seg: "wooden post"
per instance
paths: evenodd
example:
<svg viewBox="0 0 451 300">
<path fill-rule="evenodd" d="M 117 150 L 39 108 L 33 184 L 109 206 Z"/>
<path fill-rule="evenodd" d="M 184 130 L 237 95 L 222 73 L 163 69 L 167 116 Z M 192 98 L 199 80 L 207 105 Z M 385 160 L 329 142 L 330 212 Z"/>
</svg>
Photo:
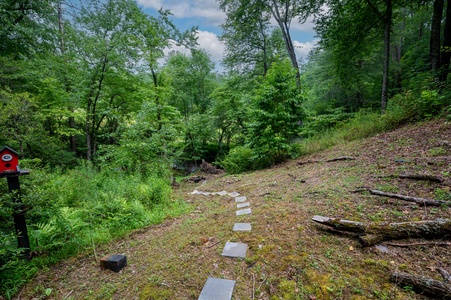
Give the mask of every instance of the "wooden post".
<svg viewBox="0 0 451 300">
<path fill-rule="evenodd" d="M 18 242 L 18 247 L 24 249 L 25 253 L 24 253 L 27 258 L 29 258 L 30 252 L 30 246 L 27 228 L 25 217 L 25 212 L 23 211 L 23 207 L 21 203 L 20 194 L 20 187 L 19 176 L 8 176 L 7 179 L 8 184 L 9 192 L 12 196 L 12 201 L 17 204 L 17 205 L 13 214 L 14 221 Z"/>
</svg>

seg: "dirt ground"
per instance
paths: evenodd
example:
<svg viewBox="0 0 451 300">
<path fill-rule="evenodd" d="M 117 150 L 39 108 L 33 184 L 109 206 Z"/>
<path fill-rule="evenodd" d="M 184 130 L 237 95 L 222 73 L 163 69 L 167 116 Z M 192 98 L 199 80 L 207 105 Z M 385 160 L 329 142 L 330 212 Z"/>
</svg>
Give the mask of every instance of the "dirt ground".
<svg viewBox="0 0 451 300">
<path fill-rule="evenodd" d="M 207 180 L 197 183 L 183 182 L 174 191 L 174 197 L 190 202 L 192 209 L 189 214 L 175 218 L 169 216 L 164 223 L 137 231 L 121 240 L 97 249 L 97 258 L 90 252 L 44 270 L 17 295 L 17 299 L 197 299 L 208 277 L 237 280 L 232 299 L 429 299 L 414 292 L 410 286 L 399 286 L 389 281 L 392 272 L 403 272 L 443 280 L 436 268 L 440 265 L 451 272 L 450 244 L 439 243 L 450 239 L 449 235 L 436 240 L 408 239 L 390 242 L 410 245 L 402 247 L 383 242 L 381 247 L 362 247 L 356 237 L 331 232 L 311 220 L 314 215 L 319 215 L 368 223 L 431 220 L 438 218 L 451 218 L 451 210 L 447 207 L 426 207 L 410 202 L 372 195 L 366 190 L 371 189 L 429 199 L 451 200 L 451 125 L 441 119 L 429 122 L 408 126 L 360 141 L 355 141 L 285 163 L 266 170 L 238 175 L 221 174 L 217 175 L 202 174 Z M 209 192 L 234 191 L 246 196 L 253 214 L 243 216 L 235 216 L 236 206 L 233 197 L 194 195 L 188 193 L 196 189 Z M 98 258 L 115 252 L 127 255 L 128 266 L 118 273 L 100 269 Z M 245 259 L 221 257 L 222 249 L 227 241 L 247 243 L 249 248 Z M 441 183 L 398 178 L 403 173 L 436 175 L 443 179 Z M 234 232 L 232 228 L 235 222 L 248 222 L 252 224 L 251 232 Z M 326 161 L 340 156 L 349 156 L 355 160 Z"/>
</svg>

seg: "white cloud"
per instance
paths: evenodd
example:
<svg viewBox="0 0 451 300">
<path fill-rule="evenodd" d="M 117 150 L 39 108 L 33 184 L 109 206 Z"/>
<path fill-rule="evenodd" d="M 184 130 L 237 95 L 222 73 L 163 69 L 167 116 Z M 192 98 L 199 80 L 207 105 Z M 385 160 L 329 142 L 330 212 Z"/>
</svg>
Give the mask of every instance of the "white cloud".
<svg viewBox="0 0 451 300">
<path fill-rule="evenodd" d="M 217 68 L 220 68 L 220 62 L 222 59 L 224 54 L 225 48 L 224 44 L 220 41 L 217 35 L 211 32 L 198 30 L 197 32 L 198 40 L 198 48 L 205 50 L 209 55 L 211 59 L 216 65 Z M 171 52 L 178 52 L 186 55 L 190 55 L 190 50 L 182 46 L 177 46 L 174 42 L 170 48 L 166 48 L 164 51 L 166 57 Z M 159 62 L 164 65 L 165 59 L 161 59 Z"/>
<path fill-rule="evenodd" d="M 293 41 L 293 45 L 295 49 L 296 55 L 298 59 L 302 59 L 301 58 L 305 60 L 307 58 L 308 54 L 316 45 L 318 41 L 319 40 L 312 40 L 314 41 L 304 43 L 296 41 Z"/>
<path fill-rule="evenodd" d="M 205 19 L 208 25 L 216 25 L 222 24 L 225 19 L 225 14 L 221 10 L 218 3 L 214 0 L 192 0 L 188 1 L 172 0 L 137 0 L 139 4 L 145 7 L 154 9 L 158 10 L 161 8 L 166 9 L 171 11 L 175 18 L 185 18 L 200 17 Z"/>
<path fill-rule="evenodd" d="M 305 32 L 310 33 L 315 33 L 314 26 L 314 17 L 312 16 L 307 18 L 306 22 L 305 22 L 301 24 L 298 20 L 298 19 L 293 20 L 291 24 L 290 29 L 293 31 Z"/>
<path fill-rule="evenodd" d="M 222 60 L 224 53 L 225 49 L 225 45 L 220 41 L 217 35 L 211 32 L 206 31 L 198 30 L 198 38 L 199 48 L 203 49 L 209 54 L 211 58 L 215 63 L 220 63 L 218 62 Z"/>
</svg>

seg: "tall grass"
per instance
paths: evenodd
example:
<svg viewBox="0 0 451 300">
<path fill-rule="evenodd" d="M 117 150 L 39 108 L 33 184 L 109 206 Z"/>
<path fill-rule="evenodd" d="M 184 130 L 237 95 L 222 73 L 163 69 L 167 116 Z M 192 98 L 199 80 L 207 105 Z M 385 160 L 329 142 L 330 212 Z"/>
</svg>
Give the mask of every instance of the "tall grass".
<svg viewBox="0 0 451 300">
<path fill-rule="evenodd" d="M 6 220 L 0 227 L 0 295 L 10 298 L 17 292 L 21 285 L 32 277 L 38 269 L 80 252 L 90 251 L 94 254 L 98 245 L 106 243 L 135 229 L 158 223 L 169 216 L 176 216 L 188 210 L 188 206 L 182 201 L 172 200 L 170 181 L 157 170 L 144 177 L 139 173 L 129 174 L 118 170 L 97 172 L 91 166 L 82 166 L 64 173 L 57 170 L 33 169 L 29 178 L 21 178 L 23 195 L 22 199 L 27 209 L 27 220 L 31 249 L 36 257 L 29 261 L 24 260 L 17 246 L 12 219 L 12 206 L 5 194 L 6 188 L 2 183 L 2 195 L 0 207 L 9 208 L 1 211 L 2 220 Z"/>
<path fill-rule="evenodd" d="M 398 107 L 394 107 L 383 114 L 378 112 L 362 110 L 356 113 L 353 117 L 346 121 L 342 122 L 336 126 L 317 133 L 311 137 L 305 139 L 293 145 L 294 153 L 299 156 L 317 152 L 339 144 L 368 137 L 394 128 L 407 121 L 404 111 Z"/>
</svg>

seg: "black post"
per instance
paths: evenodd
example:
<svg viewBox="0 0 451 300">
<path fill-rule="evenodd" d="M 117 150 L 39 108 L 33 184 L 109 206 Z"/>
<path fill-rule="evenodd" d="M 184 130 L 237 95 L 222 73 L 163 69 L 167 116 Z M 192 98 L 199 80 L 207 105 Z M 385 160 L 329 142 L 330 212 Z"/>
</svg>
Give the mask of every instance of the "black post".
<svg viewBox="0 0 451 300">
<path fill-rule="evenodd" d="M 16 204 L 13 215 L 15 227 L 16 232 L 18 241 L 18 247 L 24 249 L 26 258 L 29 258 L 30 252 L 30 246 L 25 217 L 25 212 L 21 204 L 20 193 L 20 189 L 19 176 L 8 176 L 7 179 L 9 191 L 12 195 L 12 201 Z"/>
</svg>

